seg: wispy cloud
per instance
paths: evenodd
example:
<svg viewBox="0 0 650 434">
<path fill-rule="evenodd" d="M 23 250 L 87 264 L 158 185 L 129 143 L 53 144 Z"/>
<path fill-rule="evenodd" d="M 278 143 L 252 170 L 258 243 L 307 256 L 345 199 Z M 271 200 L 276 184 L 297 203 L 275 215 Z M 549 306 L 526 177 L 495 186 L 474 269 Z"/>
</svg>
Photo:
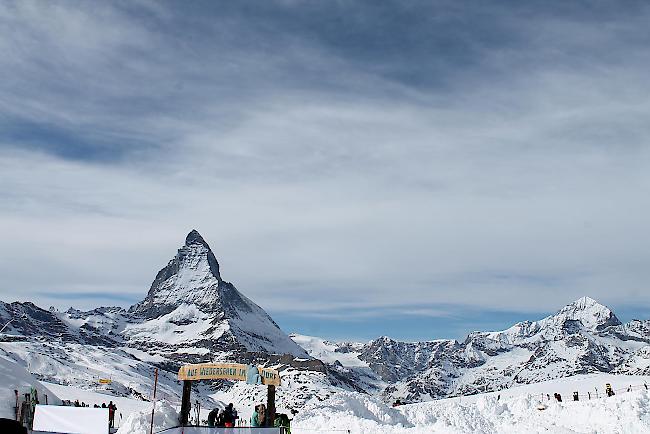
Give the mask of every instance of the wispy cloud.
<svg viewBox="0 0 650 434">
<path fill-rule="evenodd" d="M 265 308 L 289 311 L 286 301 L 313 315 L 335 316 L 339 310 L 392 309 L 401 315 L 443 315 L 454 305 L 526 311 L 551 310 L 586 293 L 609 303 L 642 303 L 647 280 L 650 206 L 644 199 L 650 193 L 649 104 L 647 7 L 638 2 L 615 8 L 600 4 L 591 8 L 545 3 L 478 5 L 471 2 L 343 2 L 319 5 L 299 2 L 269 2 L 252 10 L 241 2 L 197 3 L 185 8 L 146 2 L 89 4 L 20 1 L 0 4 L 0 183 L 0 265 L 2 298 L 38 299 L 46 289 L 91 294 L 97 284 L 123 301 L 144 295 L 157 270 L 165 264 L 188 230 L 196 226 L 213 246 L 226 277 Z"/>
</svg>

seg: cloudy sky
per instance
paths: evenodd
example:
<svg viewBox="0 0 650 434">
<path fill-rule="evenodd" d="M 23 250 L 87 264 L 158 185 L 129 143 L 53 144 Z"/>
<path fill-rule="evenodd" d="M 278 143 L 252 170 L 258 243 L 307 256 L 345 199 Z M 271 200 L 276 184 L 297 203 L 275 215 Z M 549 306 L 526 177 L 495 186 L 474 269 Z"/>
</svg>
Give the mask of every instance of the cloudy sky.
<svg viewBox="0 0 650 434">
<path fill-rule="evenodd" d="M 223 277 L 270 312 L 283 329 L 333 338 L 368 339 L 384 334 L 403 339 L 461 338 L 472 329 L 502 329 L 519 320 L 539 318 L 586 294 L 612 307 L 623 320 L 650 315 L 650 6 L 647 2 L 539 1 L 212 1 L 36 2 L 0 1 L 0 300 L 30 300 L 44 307 L 128 306 L 143 298 L 157 271 L 173 256 L 189 230 L 195 227 L 211 245 L 220 262 Z"/>
</svg>

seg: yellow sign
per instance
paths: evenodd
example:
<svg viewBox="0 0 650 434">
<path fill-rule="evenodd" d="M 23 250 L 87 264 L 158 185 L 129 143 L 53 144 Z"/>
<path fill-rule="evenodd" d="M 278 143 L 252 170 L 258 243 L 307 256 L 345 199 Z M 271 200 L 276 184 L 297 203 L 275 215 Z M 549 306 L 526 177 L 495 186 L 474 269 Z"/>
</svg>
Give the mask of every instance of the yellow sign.
<svg viewBox="0 0 650 434">
<path fill-rule="evenodd" d="M 259 367 L 252 365 L 230 363 L 216 364 L 207 364 L 199 364 L 185 365 L 180 368 L 178 375 L 178 380 L 195 380 L 224 379 L 234 381 L 245 381 L 250 384 L 259 384 L 280 386 L 280 377 L 278 372 L 274 369 Z"/>
<path fill-rule="evenodd" d="M 112 382 L 112 380 L 110 379 L 104 379 L 100 378 L 99 380 L 99 384 L 111 384 Z"/>
</svg>

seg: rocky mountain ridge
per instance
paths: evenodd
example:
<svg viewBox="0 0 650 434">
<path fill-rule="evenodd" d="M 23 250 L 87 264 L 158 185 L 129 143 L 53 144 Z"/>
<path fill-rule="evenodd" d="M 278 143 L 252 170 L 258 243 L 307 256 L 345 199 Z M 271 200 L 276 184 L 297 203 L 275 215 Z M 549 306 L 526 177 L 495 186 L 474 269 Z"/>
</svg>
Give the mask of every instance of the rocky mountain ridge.
<svg viewBox="0 0 650 434">
<path fill-rule="evenodd" d="M 347 365 L 350 371 L 359 370 L 357 360 L 363 363 L 362 374 L 366 368 L 378 376 L 384 384 L 381 394 L 388 400 L 399 398 L 408 401 L 418 401 L 504 389 L 521 384 L 531 383 L 578 374 L 597 372 L 643 375 L 650 373 L 650 321 L 635 320 L 623 325 L 609 308 L 588 297 L 584 297 L 566 306 L 556 313 L 538 321 L 525 321 L 499 332 L 471 332 L 464 341 L 442 340 L 423 342 L 401 342 L 384 336 L 367 343 L 335 343 L 299 335 L 292 335 L 293 339 L 305 346 L 310 354 Z"/>
</svg>

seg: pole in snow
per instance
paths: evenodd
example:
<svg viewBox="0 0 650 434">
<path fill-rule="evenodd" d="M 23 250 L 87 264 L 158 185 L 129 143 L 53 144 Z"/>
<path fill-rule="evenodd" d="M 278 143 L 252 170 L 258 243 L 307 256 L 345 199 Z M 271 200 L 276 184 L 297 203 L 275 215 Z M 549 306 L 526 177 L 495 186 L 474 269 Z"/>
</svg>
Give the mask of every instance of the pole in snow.
<svg viewBox="0 0 650 434">
<path fill-rule="evenodd" d="M 154 375 L 154 382 L 153 401 L 153 405 L 151 417 L 150 434 L 153 434 L 154 414 L 155 412 L 156 394 L 157 390 L 158 372 L 158 368 L 155 368 Z"/>
</svg>

